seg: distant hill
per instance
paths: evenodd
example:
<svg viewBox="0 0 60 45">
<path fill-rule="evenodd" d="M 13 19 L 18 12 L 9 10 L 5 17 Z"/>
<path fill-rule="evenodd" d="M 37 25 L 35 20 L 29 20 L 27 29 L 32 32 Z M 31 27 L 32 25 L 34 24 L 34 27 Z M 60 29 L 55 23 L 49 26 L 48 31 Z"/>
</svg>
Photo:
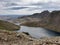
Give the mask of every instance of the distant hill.
<svg viewBox="0 0 60 45">
<path fill-rule="evenodd" d="M 25 15 L 0 15 L 0 20 L 2 20 L 14 23 L 14 22 L 16 19 L 21 17 Z"/>
<path fill-rule="evenodd" d="M 17 30 L 21 27 L 14 24 L 10 23 L 9 22 L 0 20 L 0 29 L 9 30 L 14 31 L 12 30 Z"/>
<path fill-rule="evenodd" d="M 19 22 L 23 24 L 21 25 L 33 26 L 42 27 L 48 29 L 54 30 L 55 31 L 60 32 L 60 11 L 56 10 L 51 12 L 47 11 L 44 11 L 40 13 L 36 13 L 29 16 L 26 16 L 19 18 L 18 19 Z"/>
<path fill-rule="evenodd" d="M 19 17 L 22 17 L 19 15 L 0 15 L 0 20 L 13 20 Z"/>
<path fill-rule="evenodd" d="M 45 16 L 49 15 L 50 12 L 47 10 L 45 11 L 44 11 L 40 13 L 34 13 L 34 14 L 21 17 L 20 18 L 28 17 L 35 18 L 45 17 Z"/>
</svg>

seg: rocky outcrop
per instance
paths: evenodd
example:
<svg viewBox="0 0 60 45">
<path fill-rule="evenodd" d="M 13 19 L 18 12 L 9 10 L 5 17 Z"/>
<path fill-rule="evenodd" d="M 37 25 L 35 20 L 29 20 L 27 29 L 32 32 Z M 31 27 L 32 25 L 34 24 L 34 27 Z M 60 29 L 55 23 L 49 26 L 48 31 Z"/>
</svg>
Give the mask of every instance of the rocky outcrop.
<svg viewBox="0 0 60 45">
<path fill-rule="evenodd" d="M 21 18 L 17 20 L 21 22 L 19 23 L 22 23 L 22 25 L 33 26 L 41 27 L 55 31 L 60 32 L 60 11 L 54 11 L 50 12 L 48 11 L 44 11 L 40 13 L 36 13 L 32 15 L 28 16 L 21 17 Z"/>
<path fill-rule="evenodd" d="M 60 37 L 54 37 L 48 38 L 36 39 L 32 38 L 29 36 L 23 33 L 20 33 L 8 31 L 3 30 L 5 31 L 0 30 L 0 45 L 60 45 Z"/>
</svg>

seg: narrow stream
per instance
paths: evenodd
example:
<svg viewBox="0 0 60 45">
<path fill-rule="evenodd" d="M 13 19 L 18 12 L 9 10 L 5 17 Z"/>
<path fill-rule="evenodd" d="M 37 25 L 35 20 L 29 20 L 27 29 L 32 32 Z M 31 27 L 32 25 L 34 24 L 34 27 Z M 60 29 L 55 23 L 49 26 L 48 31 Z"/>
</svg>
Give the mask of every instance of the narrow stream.
<svg viewBox="0 0 60 45">
<path fill-rule="evenodd" d="M 31 27 L 25 26 L 21 26 L 20 30 L 16 31 L 19 32 L 28 32 L 30 35 L 31 36 L 35 38 L 38 38 L 47 37 L 60 36 L 60 33 L 53 31 L 49 30 L 39 27 Z"/>
</svg>

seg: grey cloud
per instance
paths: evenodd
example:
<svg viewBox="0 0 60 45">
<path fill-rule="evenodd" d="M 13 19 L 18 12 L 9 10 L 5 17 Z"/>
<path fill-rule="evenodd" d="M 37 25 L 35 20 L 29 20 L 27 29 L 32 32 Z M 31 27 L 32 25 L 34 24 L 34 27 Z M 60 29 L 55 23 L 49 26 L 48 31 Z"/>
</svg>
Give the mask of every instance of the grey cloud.
<svg viewBox="0 0 60 45">
<path fill-rule="evenodd" d="M 6 10 L 19 10 L 29 8 L 27 7 L 13 7 L 5 9 Z"/>
<path fill-rule="evenodd" d="M 36 7 L 38 8 L 29 8 L 28 11 L 40 10 L 51 10 L 49 11 L 54 10 L 60 10 L 60 7 L 44 7 L 40 8 Z"/>
<path fill-rule="evenodd" d="M 36 3 L 29 4 L 32 6 L 36 6 L 36 8 L 27 9 L 30 11 L 33 10 L 40 10 L 41 9 L 45 10 L 45 9 L 47 10 L 51 10 L 60 9 L 60 6 L 57 4 L 53 2 L 48 2 L 46 3 L 40 2 Z M 42 8 L 39 8 L 40 7 Z"/>
<path fill-rule="evenodd" d="M 18 6 L 18 4 L 16 3 L 7 3 L 6 2 L 5 7 L 14 6 Z"/>
<path fill-rule="evenodd" d="M 11 1 L 9 0 L 0 0 L 1 1 Z"/>
<path fill-rule="evenodd" d="M 39 8 L 29 8 L 28 11 L 39 10 L 41 9 Z"/>
<path fill-rule="evenodd" d="M 43 3 L 39 2 L 41 3 L 37 2 L 39 3 L 33 3 L 30 5 L 40 6 L 41 5 L 45 5 L 47 3 Z"/>
<path fill-rule="evenodd" d="M 0 2 L 18 2 L 22 0 L 20 0 L 0 0 Z"/>
<path fill-rule="evenodd" d="M 60 5 L 54 2 L 40 2 L 34 3 L 36 2 L 24 4 L 22 1 L 23 0 L 0 0 L 0 6 L 3 10 L 2 13 L 5 9 L 7 13 L 8 10 L 12 11 L 11 10 L 14 10 L 19 11 L 19 9 L 22 13 L 24 11 L 22 10 L 23 8 L 25 12 L 26 10 L 29 14 L 29 10 L 30 12 L 33 11 L 34 12 L 36 10 L 40 11 L 43 10 L 59 10 L 60 9 Z M 12 13 L 14 12 L 10 12 Z M 18 13 L 17 11 L 16 13 Z M 24 1 L 25 1 L 26 0 L 24 0 Z M 2 2 L 3 2 L 3 3 L 2 4 Z M 1 10 L 1 9 L 0 8 L 0 10 Z"/>
</svg>

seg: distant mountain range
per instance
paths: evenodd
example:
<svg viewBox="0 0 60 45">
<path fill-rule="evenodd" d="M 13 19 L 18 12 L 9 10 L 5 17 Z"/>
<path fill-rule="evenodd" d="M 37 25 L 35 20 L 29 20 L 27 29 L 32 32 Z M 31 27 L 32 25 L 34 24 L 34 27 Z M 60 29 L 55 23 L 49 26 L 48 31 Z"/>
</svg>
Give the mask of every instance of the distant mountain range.
<svg viewBox="0 0 60 45">
<path fill-rule="evenodd" d="M 47 10 L 45 11 L 44 11 L 40 13 L 36 13 L 28 16 L 24 16 L 17 19 L 17 21 L 18 21 L 24 25 L 33 26 L 44 27 L 42 28 L 50 29 L 55 31 L 60 32 L 60 9 L 59 11 L 57 10 L 50 12 Z"/>
<path fill-rule="evenodd" d="M 0 20 L 8 21 L 17 19 L 18 17 L 22 17 L 24 15 L 0 15 Z"/>
<path fill-rule="evenodd" d="M 31 15 L 20 17 L 22 18 L 27 17 L 36 18 L 40 18 L 48 16 L 50 12 L 47 10 L 48 11 L 44 11 L 40 13 L 35 13 Z"/>
</svg>

